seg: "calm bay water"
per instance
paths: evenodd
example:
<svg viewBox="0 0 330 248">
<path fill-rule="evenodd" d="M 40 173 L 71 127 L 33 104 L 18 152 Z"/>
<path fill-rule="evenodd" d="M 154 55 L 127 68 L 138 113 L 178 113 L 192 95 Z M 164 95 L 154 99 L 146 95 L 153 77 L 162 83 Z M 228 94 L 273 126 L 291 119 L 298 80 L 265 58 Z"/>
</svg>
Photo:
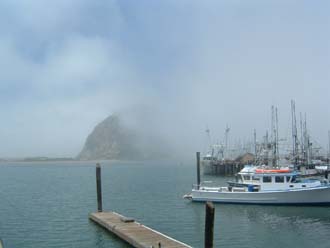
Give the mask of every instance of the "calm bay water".
<svg viewBox="0 0 330 248">
<path fill-rule="evenodd" d="M 100 248 L 111 247 L 130 247 L 123 242 L 88 220 L 88 214 L 96 210 L 95 173 L 95 163 L 89 162 L 80 163 L 74 162 L 65 163 L 0 163 L 0 238 L 4 241 L 5 247 L 15 248 L 62 247 Z M 195 181 L 195 163 L 185 165 L 167 162 L 126 163 L 102 162 L 103 206 L 104 210 L 113 210 L 130 217 L 134 217 L 138 221 L 172 237 L 196 247 L 203 247 L 204 213 L 204 203 L 192 203 L 182 199 L 183 195 L 188 192 Z M 258 247 L 262 248 L 283 247 L 330 247 L 329 237 L 330 231 L 330 207 L 310 207 L 256 206 L 216 204 L 215 235 L 215 247 Z M 204 180 L 211 180 L 224 183 L 230 178 L 222 177 L 204 177 Z"/>
</svg>

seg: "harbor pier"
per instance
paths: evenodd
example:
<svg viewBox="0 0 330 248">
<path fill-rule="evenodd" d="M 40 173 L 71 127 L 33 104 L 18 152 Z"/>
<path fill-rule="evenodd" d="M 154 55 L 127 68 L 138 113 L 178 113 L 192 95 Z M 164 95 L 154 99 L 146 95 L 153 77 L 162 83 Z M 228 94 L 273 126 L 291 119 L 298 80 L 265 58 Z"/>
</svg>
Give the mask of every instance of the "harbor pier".
<svg viewBox="0 0 330 248">
<path fill-rule="evenodd" d="M 208 165 L 203 164 L 203 174 L 210 175 L 219 175 L 232 176 L 236 174 L 242 170 L 244 168 L 245 164 L 241 163 L 233 162 L 213 161 L 212 161 L 207 164 Z"/>
</svg>

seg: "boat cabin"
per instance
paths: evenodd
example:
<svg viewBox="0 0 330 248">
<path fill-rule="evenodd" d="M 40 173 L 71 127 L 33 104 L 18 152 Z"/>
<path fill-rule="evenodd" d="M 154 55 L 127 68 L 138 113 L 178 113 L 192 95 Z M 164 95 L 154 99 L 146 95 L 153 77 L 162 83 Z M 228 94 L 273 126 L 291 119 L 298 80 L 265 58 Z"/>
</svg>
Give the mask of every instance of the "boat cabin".
<svg viewBox="0 0 330 248">
<path fill-rule="evenodd" d="M 288 169 L 273 169 L 269 170 L 263 169 L 245 170 L 243 169 L 239 174 L 241 178 L 241 184 L 248 188 L 248 190 L 253 192 L 260 191 L 267 191 L 288 190 L 301 189 L 315 187 L 322 185 L 319 180 L 309 179 L 300 179 L 297 173 Z"/>
</svg>

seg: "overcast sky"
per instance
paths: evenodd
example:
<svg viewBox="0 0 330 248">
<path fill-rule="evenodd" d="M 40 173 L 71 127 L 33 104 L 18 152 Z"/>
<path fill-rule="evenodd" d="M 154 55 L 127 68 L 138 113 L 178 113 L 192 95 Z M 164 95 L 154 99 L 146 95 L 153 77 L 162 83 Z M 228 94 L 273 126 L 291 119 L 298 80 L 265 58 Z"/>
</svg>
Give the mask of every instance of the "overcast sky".
<svg viewBox="0 0 330 248">
<path fill-rule="evenodd" d="M 112 1 L 108 0 L 59 0 L 55 1 L 33 0 L 0 0 L 0 108 L 2 116 L 0 123 L 0 157 L 47 156 L 76 156 L 80 151 L 87 136 L 96 124 L 115 112 L 131 113 L 133 118 L 137 112 L 146 113 L 148 122 L 145 127 L 184 147 L 202 150 L 206 126 L 210 128 L 213 141 L 222 139 L 226 124 L 230 125 L 232 139 L 251 139 L 255 127 L 260 138 L 270 126 L 270 105 L 278 105 L 281 135 L 287 135 L 290 130 L 290 99 L 296 100 L 297 113 L 306 112 L 311 135 L 322 145 L 327 145 L 327 133 L 330 128 L 330 2 L 325 0 L 313 1 L 218 0 L 214 1 L 170 0 L 165 1 L 135 0 Z"/>
</svg>

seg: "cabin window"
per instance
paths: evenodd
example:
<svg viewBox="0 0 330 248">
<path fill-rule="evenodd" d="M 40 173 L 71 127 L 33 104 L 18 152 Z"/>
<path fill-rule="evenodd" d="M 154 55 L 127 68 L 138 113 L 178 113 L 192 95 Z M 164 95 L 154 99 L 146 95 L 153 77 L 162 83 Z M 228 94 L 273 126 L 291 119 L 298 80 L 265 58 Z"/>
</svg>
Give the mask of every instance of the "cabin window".
<svg viewBox="0 0 330 248">
<path fill-rule="evenodd" d="M 284 176 L 275 176 L 275 182 L 278 183 L 284 183 Z"/>
<path fill-rule="evenodd" d="M 249 175 L 245 175 L 243 176 L 244 180 L 250 180 L 250 176 Z"/>
<path fill-rule="evenodd" d="M 286 182 L 290 182 L 291 177 L 290 176 L 286 176 Z"/>
<path fill-rule="evenodd" d="M 252 176 L 252 180 L 259 181 L 260 181 L 260 177 Z"/>
<path fill-rule="evenodd" d="M 272 179 L 271 176 L 264 176 L 263 178 L 263 182 L 266 183 L 271 183 Z"/>
</svg>

